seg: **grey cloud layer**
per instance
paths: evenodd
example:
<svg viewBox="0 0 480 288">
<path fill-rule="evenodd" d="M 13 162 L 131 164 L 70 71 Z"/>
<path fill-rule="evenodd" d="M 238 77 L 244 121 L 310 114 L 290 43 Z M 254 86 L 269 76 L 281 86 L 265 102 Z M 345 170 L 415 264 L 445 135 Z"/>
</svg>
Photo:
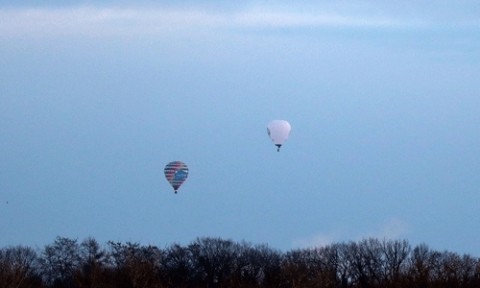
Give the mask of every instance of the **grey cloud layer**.
<svg viewBox="0 0 480 288">
<path fill-rule="evenodd" d="M 0 9 L 0 35 L 4 36 L 27 35 L 60 35 L 69 34 L 94 35 L 155 34 L 185 30 L 207 28 L 329 28 L 398 29 L 426 28 L 436 24 L 431 17 L 427 18 L 420 15 L 413 16 L 406 13 L 405 17 L 395 16 L 384 9 L 363 7 L 356 9 L 338 7 L 334 9 L 330 7 L 310 9 L 288 9 L 284 7 L 253 6 L 244 9 L 220 10 L 196 7 L 113 7 L 81 6 L 80 7 L 58 8 L 8 8 Z M 479 28 L 478 23 L 467 19 L 455 20 L 449 24 L 456 25 L 472 25 Z"/>
</svg>

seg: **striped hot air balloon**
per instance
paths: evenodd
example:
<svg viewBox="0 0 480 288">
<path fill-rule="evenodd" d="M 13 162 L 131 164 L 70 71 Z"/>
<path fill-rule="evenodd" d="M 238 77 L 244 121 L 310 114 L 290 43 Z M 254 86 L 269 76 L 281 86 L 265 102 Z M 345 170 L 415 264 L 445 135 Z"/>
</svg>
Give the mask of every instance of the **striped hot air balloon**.
<svg viewBox="0 0 480 288">
<path fill-rule="evenodd" d="M 180 161 L 174 161 L 169 163 L 165 166 L 164 173 L 167 180 L 171 185 L 173 188 L 175 193 L 177 193 L 177 191 L 187 178 L 189 170 L 186 164 Z"/>
</svg>

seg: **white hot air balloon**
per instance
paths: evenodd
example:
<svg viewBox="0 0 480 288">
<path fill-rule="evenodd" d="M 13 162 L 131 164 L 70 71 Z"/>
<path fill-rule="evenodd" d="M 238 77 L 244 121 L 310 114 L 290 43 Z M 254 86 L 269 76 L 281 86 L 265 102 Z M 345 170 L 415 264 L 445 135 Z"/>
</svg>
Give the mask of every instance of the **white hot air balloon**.
<svg viewBox="0 0 480 288">
<path fill-rule="evenodd" d="M 291 130 L 291 126 L 288 121 L 282 120 L 272 120 L 267 126 L 267 131 L 269 136 L 274 143 L 277 147 L 277 152 L 278 150 L 279 152 L 280 148 L 287 139 Z"/>
</svg>

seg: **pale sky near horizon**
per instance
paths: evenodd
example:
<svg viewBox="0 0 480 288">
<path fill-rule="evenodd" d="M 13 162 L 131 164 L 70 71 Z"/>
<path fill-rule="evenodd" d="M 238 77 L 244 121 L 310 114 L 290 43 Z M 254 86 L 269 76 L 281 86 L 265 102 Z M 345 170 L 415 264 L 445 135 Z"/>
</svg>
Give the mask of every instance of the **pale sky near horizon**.
<svg viewBox="0 0 480 288">
<path fill-rule="evenodd" d="M 480 176 L 480 2 L 471 1 L 404 1 L 394 4 L 389 1 L 249 1 L 245 2 L 183 1 L 44 1 L 42 6 L 33 1 L 0 1 L 0 234 L 0 247 L 21 244 L 41 247 L 60 236 L 82 239 L 91 236 L 100 241 L 130 241 L 164 246 L 174 243 L 186 244 L 203 235 L 264 244 L 284 250 L 373 237 L 408 240 L 413 245 L 425 243 L 432 248 L 480 256 L 480 191 L 478 183 Z M 176 196 L 163 175 L 164 165 L 178 159 L 189 165 L 189 177 Z M 293 125 L 290 137 L 279 153 L 266 134 L 266 125 L 272 119 L 286 119 Z"/>
</svg>

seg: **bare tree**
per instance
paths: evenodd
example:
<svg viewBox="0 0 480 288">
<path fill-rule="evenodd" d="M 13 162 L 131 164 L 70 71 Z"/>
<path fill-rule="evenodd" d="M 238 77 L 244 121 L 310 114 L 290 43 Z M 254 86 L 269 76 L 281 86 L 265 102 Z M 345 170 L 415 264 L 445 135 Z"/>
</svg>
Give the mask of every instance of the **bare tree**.
<svg viewBox="0 0 480 288">
<path fill-rule="evenodd" d="M 75 273 L 80 266 L 80 261 L 81 259 L 79 251 L 79 246 L 76 240 L 63 237 L 57 237 L 53 244 L 45 247 L 40 258 L 40 268 L 46 284 L 51 287 L 74 287 L 74 283 L 73 279 Z"/>
<path fill-rule="evenodd" d="M 160 277 L 161 266 L 162 264 L 163 252 L 155 246 L 141 246 L 140 244 L 128 242 L 125 244 L 113 242 L 108 242 L 110 249 L 110 254 L 113 266 L 115 282 L 113 282 L 115 287 L 130 287 L 135 288 L 160 287 L 164 287 Z"/>
<path fill-rule="evenodd" d="M 105 279 L 104 273 L 106 266 L 108 263 L 108 255 L 106 251 L 102 249 L 99 243 L 95 239 L 90 237 L 81 242 L 79 249 L 80 257 L 80 264 L 79 268 L 76 273 L 76 282 L 78 287 L 102 287 L 102 285 L 105 285 Z"/>
<path fill-rule="evenodd" d="M 187 247 L 190 251 L 197 268 L 196 274 L 199 281 L 203 282 L 208 287 L 222 287 L 227 281 L 227 279 L 231 277 L 236 269 L 235 264 L 236 254 L 237 250 L 234 242 L 230 240 L 225 240 L 218 238 L 199 238 L 192 243 Z"/>
<path fill-rule="evenodd" d="M 265 245 L 252 246 L 252 245 L 246 242 L 242 242 L 238 247 L 236 264 L 237 266 L 234 281 L 231 286 L 240 287 L 265 287 L 267 283 L 273 280 L 273 274 L 275 273 L 270 265 L 276 265 L 270 262 L 273 261 L 277 261 L 276 252 Z"/>
<path fill-rule="evenodd" d="M 384 256 L 384 283 L 385 287 L 404 287 L 405 285 L 402 278 L 406 274 L 407 260 L 411 250 L 410 246 L 406 240 L 401 241 L 397 240 L 396 241 L 390 240 L 391 241 L 383 240 L 382 245 L 382 249 Z"/>
<path fill-rule="evenodd" d="M 255 248 L 257 251 L 261 275 L 261 281 L 262 287 L 282 287 L 283 277 L 281 268 L 281 264 L 283 259 L 283 254 L 279 251 L 270 247 L 264 243 L 260 245 L 256 245 Z"/>
<path fill-rule="evenodd" d="M 196 269 L 191 253 L 190 249 L 181 246 L 177 244 L 174 244 L 167 249 L 163 264 L 165 275 L 164 277 L 166 281 L 167 287 L 176 287 L 181 288 L 188 287 L 193 282 L 192 277 Z"/>
<path fill-rule="evenodd" d="M 37 256 L 35 251 L 28 247 L 16 246 L 3 249 L 0 250 L 0 286 L 6 288 L 18 288 L 39 287 L 41 280 L 36 271 Z"/>
<path fill-rule="evenodd" d="M 421 244 L 412 249 L 411 255 L 409 259 L 408 272 L 409 285 L 412 287 L 423 288 L 434 287 L 430 285 L 432 285 L 441 275 L 439 268 L 440 253 L 435 251 L 430 250 L 426 244 Z"/>
</svg>

